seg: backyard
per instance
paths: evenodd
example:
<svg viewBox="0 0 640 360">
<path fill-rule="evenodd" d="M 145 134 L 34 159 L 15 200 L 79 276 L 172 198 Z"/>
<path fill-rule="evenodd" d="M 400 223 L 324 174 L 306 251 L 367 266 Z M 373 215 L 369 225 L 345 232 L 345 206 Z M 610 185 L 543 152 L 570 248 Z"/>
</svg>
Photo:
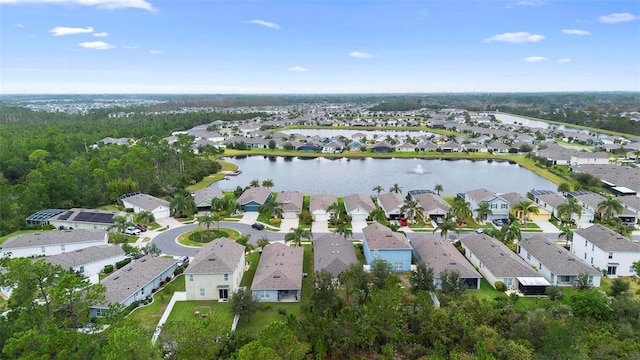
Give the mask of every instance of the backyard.
<svg viewBox="0 0 640 360">
<path fill-rule="evenodd" d="M 167 306 L 174 292 L 179 291 L 185 291 L 185 283 L 183 274 L 175 278 L 175 279 L 153 295 L 153 302 L 145 306 L 136 308 L 127 316 L 142 324 L 146 329 L 155 329 Z"/>
</svg>

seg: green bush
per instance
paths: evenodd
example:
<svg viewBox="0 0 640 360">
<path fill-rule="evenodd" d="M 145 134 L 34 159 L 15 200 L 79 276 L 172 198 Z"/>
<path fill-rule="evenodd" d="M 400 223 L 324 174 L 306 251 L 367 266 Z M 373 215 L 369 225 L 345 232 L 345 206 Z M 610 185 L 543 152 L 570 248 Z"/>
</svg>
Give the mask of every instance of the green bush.
<svg viewBox="0 0 640 360">
<path fill-rule="evenodd" d="M 278 226 L 281 224 L 282 220 L 283 219 L 277 218 L 272 218 L 268 220 L 269 225 Z"/>
<path fill-rule="evenodd" d="M 279 307 L 278 309 L 278 313 L 281 315 L 286 316 L 287 314 L 287 309 L 282 307 Z"/>
<path fill-rule="evenodd" d="M 501 281 L 496 281 L 494 285 L 495 289 L 499 291 L 503 291 L 503 292 L 507 290 L 507 286 Z"/>
<path fill-rule="evenodd" d="M 130 258 L 126 258 L 116 263 L 116 268 L 119 269 L 125 266 L 131 262 L 133 260 Z"/>
<path fill-rule="evenodd" d="M 109 274 L 109 273 L 113 272 L 114 268 L 115 267 L 111 264 L 105 266 L 103 271 L 105 274 Z"/>
</svg>

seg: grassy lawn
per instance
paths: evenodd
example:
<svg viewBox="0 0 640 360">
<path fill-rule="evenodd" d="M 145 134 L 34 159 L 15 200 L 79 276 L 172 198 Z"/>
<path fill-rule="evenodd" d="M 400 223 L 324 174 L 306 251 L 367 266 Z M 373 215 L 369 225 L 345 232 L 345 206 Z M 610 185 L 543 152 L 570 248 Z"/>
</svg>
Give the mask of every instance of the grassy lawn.
<svg viewBox="0 0 640 360">
<path fill-rule="evenodd" d="M 472 296 L 476 297 L 481 300 L 484 299 L 488 300 L 492 300 L 499 297 L 507 297 L 507 295 L 503 292 L 498 291 L 491 286 L 486 279 L 482 278 L 481 283 L 480 289 L 476 290 L 469 290 L 464 292 L 468 296 Z"/>
<path fill-rule="evenodd" d="M 197 229 L 192 231 L 181 234 L 178 238 L 178 242 L 183 245 L 190 246 L 201 247 L 206 243 L 190 240 L 189 238 L 191 235 L 200 232 L 206 232 L 206 229 Z M 219 231 L 223 231 L 227 233 L 230 240 L 235 241 L 241 233 L 233 229 L 225 228 L 220 228 Z M 217 228 L 212 228 L 211 230 L 212 232 L 217 230 Z"/>
<path fill-rule="evenodd" d="M 240 286 L 247 287 L 245 288 L 250 289 L 251 284 L 257 268 L 258 263 L 260 258 L 260 253 L 256 252 L 251 253 L 246 256 L 246 261 L 250 262 L 250 269 L 246 270 L 241 281 Z"/>
<path fill-rule="evenodd" d="M 145 327 L 149 329 L 155 329 L 171 298 L 175 291 L 185 291 L 185 283 L 184 276 L 180 275 L 162 289 L 153 295 L 154 301 L 150 304 L 143 307 L 140 307 L 131 312 L 128 316 L 142 324 Z"/>
<path fill-rule="evenodd" d="M 230 303 L 227 302 L 221 303 L 216 300 L 211 300 L 207 301 L 180 301 L 176 302 L 168 319 L 167 320 L 168 323 L 174 321 L 183 321 L 191 319 L 192 321 L 196 321 L 202 318 L 195 314 L 199 312 L 202 316 L 217 317 L 221 319 L 226 323 L 228 323 L 228 327 L 230 330 L 234 317 L 231 313 L 230 308 Z"/>
</svg>

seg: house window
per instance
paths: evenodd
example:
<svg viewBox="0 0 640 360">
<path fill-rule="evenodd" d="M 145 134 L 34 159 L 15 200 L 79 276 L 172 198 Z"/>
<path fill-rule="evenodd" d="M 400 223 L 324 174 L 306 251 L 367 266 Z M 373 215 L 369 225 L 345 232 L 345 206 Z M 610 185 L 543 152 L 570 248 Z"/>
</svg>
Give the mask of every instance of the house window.
<svg viewBox="0 0 640 360">
<path fill-rule="evenodd" d="M 592 244 L 592 251 L 594 251 L 594 244 Z"/>
<path fill-rule="evenodd" d="M 79 271 L 80 273 L 84 273 L 84 266 L 80 266 Z"/>
<path fill-rule="evenodd" d="M 585 251 L 584 256 L 585 261 L 587 258 L 587 254 Z"/>
<path fill-rule="evenodd" d="M 501 209 L 508 209 L 508 204 L 501 204 Z"/>
<path fill-rule="evenodd" d="M 589 275 L 591 276 L 588 276 L 588 283 L 591 284 L 593 283 L 593 276 Z"/>
<path fill-rule="evenodd" d="M 374 249 L 373 252 L 373 256 L 375 257 L 379 257 L 379 251 L 378 249 Z"/>
<path fill-rule="evenodd" d="M 200 290 L 200 296 L 203 297 L 205 296 L 205 290 L 206 289 L 202 288 Z"/>
<path fill-rule="evenodd" d="M 527 253 L 527 260 L 531 260 L 531 256 L 530 253 Z"/>
<path fill-rule="evenodd" d="M 497 207 L 498 209 L 497 204 L 491 204 L 491 209 L 497 209 Z"/>
<path fill-rule="evenodd" d="M 613 252 L 609 252 L 608 255 L 608 259 L 612 259 L 613 257 Z"/>
<path fill-rule="evenodd" d="M 590 262 L 593 266 L 594 261 L 592 256 L 590 259 Z"/>
<path fill-rule="evenodd" d="M 540 262 L 539 265 L 538 269 L 541 270 L 542 270 L 542 265 Z"/>
<path fill-rule="evenodd" d="M 507 287 L 511 287 L 512 286 L 513 278 L 504 278 L 503 284 L 504 283 Z"/>
<path fill-rule="evenodd" d="M 229 275 L 225 273 L 223 276 L 224 280 L 224 281 L 228 281 L 229 279 Z"/>
<path fill-rule="evenodd" d="M 41 246 L 41 253 L 45 253 L 45 246 Z"/>
<path fill-rule="evenodd" d="M 570 281 L 570 276 L 559 276 L 559 282 L 562 283 L 569 283 Z"/>
<path fill-rule="evenodd" d="M 401 262 L 396 262 L 395 265 L 395 270 L 402 270 L 403 268 L 403 263 Z"/>
<path fill-rule="evenodd" d="M 264 299 L 265 298 L 269 298 L 268 293 L 267 291 L 263 290 L 261 291 L 260 292 L 260 298 Z"/>
<path fill-rule="evenodd" d="M 193 274 L 189 274 L 189 281 L 192 282 L 193 280 Z"/>
<path fill-rule="evenodd" d="M 615 266 L 609 266 L 607 269 L 607 274 L 610 275 L 616 275 L 617 269 L 617 267 Z"/>
<path fill-rule="evenodd" d="M 102 317 L 106 316 L 106 309 L 102 309 L 98 308 L 97 310 L 96 308 L 96 316 L 98 317 Z"/>
<path fill-rule="evenodd" d="M 586 249 L 587 245 L 587 240 L 585 240 L 585 245 L 584 245 Z"/>
<path fill-rule="evenodd" d="M 61 251 L 63 251 L 63 252 L 67 250 L 65 250 L 65 246 L 63 243 L 61 246 Z"/>
</svg>

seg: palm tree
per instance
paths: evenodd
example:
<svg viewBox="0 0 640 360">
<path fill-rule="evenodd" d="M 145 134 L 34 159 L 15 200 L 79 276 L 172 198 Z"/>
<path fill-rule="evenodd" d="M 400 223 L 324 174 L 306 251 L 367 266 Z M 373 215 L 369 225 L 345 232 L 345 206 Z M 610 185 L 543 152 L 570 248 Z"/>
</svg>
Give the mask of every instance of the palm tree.
<svg viewBox="0 0 640 360">
<path fill-rule="evenodd" d="M 274 183 L 272 179 L 267 179 L 262 182 L 262 187 L 271 188 L 274 186 Z"/>
<path fill-rule="evenodd" d="M 249 245 L 250 236 L 252 235 L 248 234 L 241 234 L 236 240 L 237 243 L 244 246 L 245 248 L 245 255 L 250 251 L 254 249 L 254 246 L 250 244 Z"/>
<path fill-rule="evenodd" d="M 212 199 L 211 204 L 211 211 L 214 212 L 218 212 L 227 211 L 228 209 L 228 203 L 229 203 L 228 199 L 224 197 L 220 198 L 217 197 Z"/>
<path fill-rule="evenodd" d="M 441 195 L 440 194 L 444 189 L 443 190 L 443 185 L 439 184 L 436 184 L 434 187 L 434 191 L 436 191 L 437 195 Z"/>
<path fill-rule="evenodd" d="M 470 209 L 470 203 L 464 201 L 461 197 L 456 197 L 450 210 L 455 217 L 458 225 L 462 225 L 467 217 L 471 217 L 472 213 Z"/>
<path fill-rule="evenodd" d="M 515 223 L 511 223 L 513 224 L 503 226 L 500 231 L 500 240 L 504 243 L 511 243 L 515 240 L 521 240 L 522 238 L 520 227 Z"/>
<path fill-rule="evenodd" d="M 393 193 L 402 194 L 402 187 L 400 187 L 398 183 L 395 183 L 389 190 L 390 193 Z"/>
<path fill-rule="evenodd" d="M 382 186 L 378 185 L 374 187 L 373 188 L 372 190 L 376 192 L 378 197 L 379 197 L 380 193 L 385 190 L 384 189 Z"/>
<path fill-rule="evenodd" d="M 182 217 L 186 218 L 194 214 L 197 210 L 196 205 L 192 197 L 181 194 L 177 194 L 172 200 L 170 204 L 170 211 L 174 217 Z"/>
<path fill-rule="evenodd" d="M 530 200 L 523 200 L 513 205 L 513 210 L 518 214 L 522 213 L 522 217 L 521 219 L 518 215 L 517 217 L 522 220 L 527 221 L 528 219 L 528 215 L 529 213 L 538 214 L 539 212 L 539 208 Z"/>
<path fill-rule="evenodd" d="M 208 214 L 201 215 L 197 217 L 197 220 L 199 224 L 199 226 L 202 224 L 206 226 L 207 231 L 207 235 L 209 235 L 210 231 L 210 226 L 214 221 L 213 217 L 211 213 L 206 213 Z"/>
<path fill-rule="evenodd" d="M 279 218 L 282 216 L 283 212 L 282 203 L 276 202 L 276 201 L 272 199 L 272 200 L 267 202 L 259 207 L 259 213 L 266 216 Z"/>
<path fill-rule="evenodd" d="M 571 191 L 571 185 L 567 182 L 562 182 L 562 183 L 558 185 L 557 191 L 562 193 L 565 194 Z"/>
<path fill-rule="evenodd" d="M 446 239 L 449 232 L 453 232 L 459 235 L 459 230 L 458 232 L 456 224 L 448 215 L 433 231 L 434 233 L 439 230 L 440 230 L 441 238 Z"/>
<path fill-rule="evenodd" d="M 263 248 L 265 247 L 270 244 L 270 243 L 267 237 L 263 236 L 264 237 L 261 237 L 257 240 L 256 245 L 258 247 L 261 249 L 265 249 Z"/>
<path fill-rule="evenodd" d="M 571 198 L 567 198 L 566 202 L 558 205 L 557 210 L 557 216 L 561 221 L 562 223 L 569 222 L 573 218 L 573 214 L 577 215 L 578 219 L 580 219 L 582 214 L 582 208 L 575 198 L 569 197 Z"/>
<path fill-rule="evenodd" d="M 155 218 L 154 214 L 150 211 L 146 210 L 142 210 L 137 214 L 136 219 L 137 222 L 147 225 L 151 223 L 155 222 Z"/>
<path fill-rule="evenodd" d="M 338 201 L 336 201 L 328 206 L 326 210 L 328 214 L 332 212 L 333 212 L 333 216 L 335 220 L 340 220 L 343 210 L 343 208 Z"/>
<path fill-rule="evenodd" d="M 560 228 L 560 232 L 558 235 L 558 239 L 560 239 L 564 237 L 566 241 L 565 245 L 568 246 L 571 241 L 572 243 L 573 237 L 573 231 L 567 226 L 563 226 Z"/>
<path fill-rule="evenodd" d="M 386 215 L 384 211 L 381 207 L 377 206 L 376 207 L 376 208 L 370 212 L 369 217 L 373 220 L 380 222 L 386 219 Z"/>
<path fill-rule="evenodd" d="M 118 232 L 123 233 L 127 227 L 131 226 L 133 225 L 129 219 L 130 218 L 126 215 L 115 215 L 117 216 L 113 216 L 112 220 L 113 224 L 107 229 L 110 230 L 115 230 Z"/>
<path fill-rule="evenodd" d="M 260 181 L 257 179 L 253 179 L 255 180 L 252 180 L 249 184 L 250 187 L 260 187 Z"/>
<path fill-rule="evenodd" d="M 400 228 L 400 225 L 396 223 L 390 223 L 388 226 L 389 229 L 393 232 L 399 232 Z"/>
<path fill-rule="evenodd" d="M 218 232 L 220 229 L 220 221 L 223 219 L 221 214 L 217 213 L 211 213 L 211 220 L 216 223 Z"/>
<path fill-rule="evenodd" d="M 352 229 L 349 225 L 345 223 L 340 223 L 342 224 L 338 224 L 336 228 L 335 233 L 342 235 L 346 241 L 347 239 L 353 235 Z"/>
<path fill-rule="evenodd" d="M 301 246 L 301 241 L 304 237 L 304 239 L 312 240 L 313 236 L 311 232 L 307 230 L 300 226 L 296 228 L 292 228 L 289 233 L 285 236 L 284 243 L 292 242 L 296 246 Z"/>
<path fill-rule="evenodd" d="M 401 213 L 405 215 L 405 216 L 412 221 L 418 216 L 423 222 L 426 222 L 424 216 L 424 209 L 418 201 L 414 200 L 405 199 L 403 206 L 400 209 Z"/>
<path fill-rule="evenodd" d="M 613 215 L 613 213 L 620 214 L 624 209 L 622 203 L 611 195 L 606 195 L 605 200 L 601 201 L 598 205 L 597 211 L 602 215 L 603 211 L 604 219 L 606 220 L 610 219 Z"/>
<path fill-rule="evenodd" d="M 474 210 L 477 214 L 477 218 L 478 222 L 486 220 L 486 219 L 488 215 L 492 215 L 491 205 L 487 202 L 481 202 L 478 204 L 478 208 Z"/>
</svg>

